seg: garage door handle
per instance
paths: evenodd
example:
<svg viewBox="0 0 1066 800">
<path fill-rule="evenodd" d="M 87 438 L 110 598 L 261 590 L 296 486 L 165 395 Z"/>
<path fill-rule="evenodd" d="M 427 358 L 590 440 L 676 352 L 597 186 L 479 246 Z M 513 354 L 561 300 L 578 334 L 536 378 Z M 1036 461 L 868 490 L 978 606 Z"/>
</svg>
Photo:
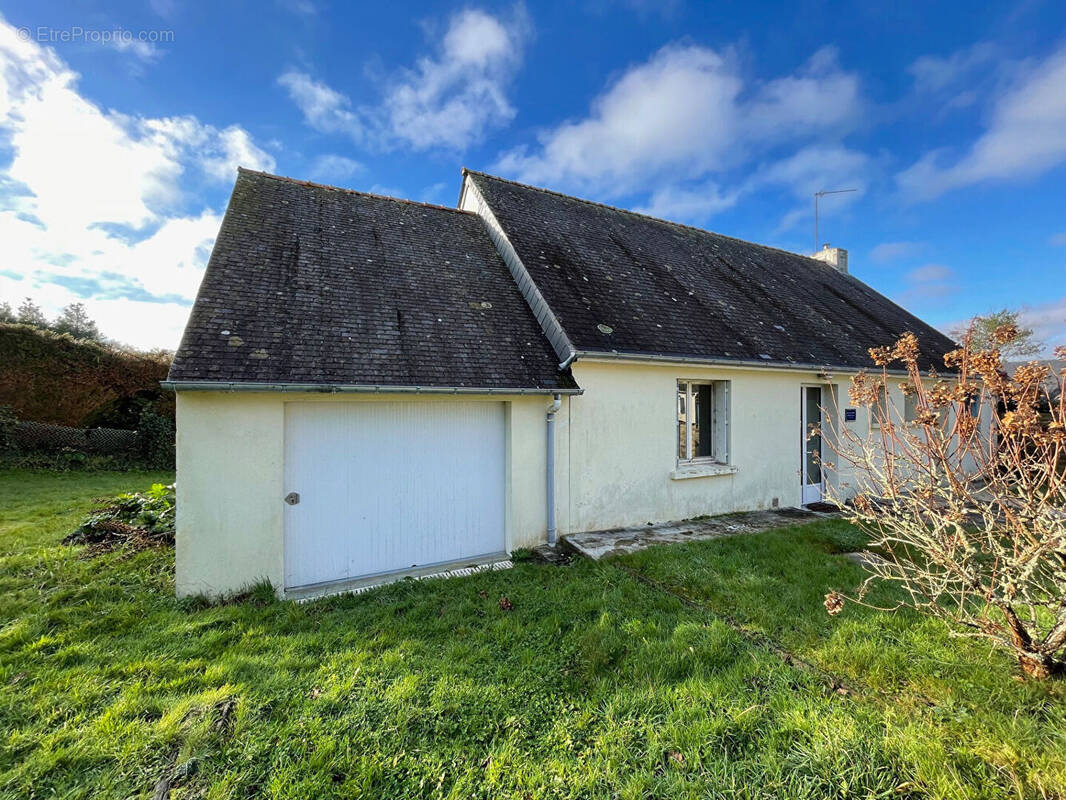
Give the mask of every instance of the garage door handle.
<svg viewBox="0 0 1066 800">
<path fill-rule="evenodd" d="M 291 492 L 284 497 L 285 502 L 290 505 L 297 505 L 300 501 L 300 497 L 299 493 L 295 492 Z"/>
</svg>

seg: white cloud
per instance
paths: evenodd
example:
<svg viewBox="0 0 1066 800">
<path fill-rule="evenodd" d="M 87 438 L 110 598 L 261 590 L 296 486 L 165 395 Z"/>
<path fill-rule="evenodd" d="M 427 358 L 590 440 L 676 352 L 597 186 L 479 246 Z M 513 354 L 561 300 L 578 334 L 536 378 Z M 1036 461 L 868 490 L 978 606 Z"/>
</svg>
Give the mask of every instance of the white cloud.
<svg viewBox="0 0 1066 800">
<path fill-rule="evenodd" d="M 856 74 L 843 72 L 838 66 L 836 48 L 824 47 L 815 52 L 804 67 L 797 73 L 772 80 L 761 87 L 750 105 L 740 106 L 746 118 L 745 129 L 758 138 L 772 141 L 787 140 L 808 133 L 852 129 L 861 121 L 858 116 L 861 106 L 859 95 L 859 82 Z"/>
<path fill-rule="evenodd" d="M 905 241 L 887 242 L 876 245 L 870 252 L 870 260 L 877 263 L 885 263 L 910 258 L 922 252 L 925 248 L 925 243 Z"/>
<path fill-rule="evenodd" d="M 780 144 L 838 135 L 859 122 L 861 105 L 858 78 L 839 69 L 833 49 L 821 49 L 796 73 L 762 83 L 747 81 L 732 50 L 719 52 L 703 46 L 674 44 L 661 49 L 645 62 L 629 68 L 594 101 L 586 118 L 566 122 L 539 134 L 539 147 L 514 149 L 501 157 L 496 168 L 527 182 L 560 186 L 608 195 L 620 195 L 648 186 L 651 181 L 664 178 L 668 183 L 730 169 L 748 158 Z"/>
<path fill-rule="evenodd" d="M 193 117 L 183 117 L 180 125 L 174 125 L 175 120 L 161 120 L 164 135 L 171 135 L 174 145 L 196 153 L 200 167 L 207 175 L 216 180 L 225 183 L 235 180 L 238 166 L 272 172 L 276 166 L 275 158 L 255 144 L 250 134 L 238 125 L 231 125 L 221 130 L 199 123 Z M 167 122 L 173 126 L 174 130 L 166 132 Z M 148 123 L 147 128 L 154 127 Z"/>
<path fill-rule="evenodd" d="M 694 174 L 722 165 L 723 156 L 739 134 L 732 110 L 743 84 L 726 58 L 704 47 L 674 47 L 663 48 L 650 61 L 632 68 L 594 102 L 590 114 L 582 120 L 567 122 L 539 135 L 540 146 L 533 154 L 521 149 L 503 155 L 498 169 L 531 183 L 602 188 L 609 185 L 609 195 L 632 189 L 648 176 L 688 161 Z"/>
<path fill-rule="evenodd" d="M 389 91 L 384 107 L 391 135 L 405 140 L 417 150 L 440 145 L 460 149 L 487 129 L 505 124 L 516 115 L 506 96 L 506 86 L 521 55 L 521 31 L 519 27 L 508 28 L 497 18 L 476 10 L 466 10 L 454 17 L 444 39 L 442 50 L 438 58 L 424 58 Z"/>
<path fill-rule="evenodd" d="M 828 186 L 854 188 L 855 192 L 833 197 L 839 202 L 824 204 L 822 216 L 838 210 L 862 196 L 866 189 L 869 158 L 864 154 L 839 145 L 810 145 L 787 157 L 764 165 L 729 191 L 724 190 L 720 181 L 715 178 L 665 183 L 652 191 L 649 201 L 637 209 L 643 213 L 675 220 L 702 223 L 715 214 L 733 206 L 744 196 L 769 187 L 782 187 L 802 202 L 784 215 L 777 230 L 786 230 L 812 216 L 811 199 L 813 192 Z"/>
<path fill-rule="evenodd" d="M 708 181 L 695 186 L 673 186 L 663 187 L 655 190 L 646 204 L 634 210 L 656 217 L 679 221 L 702 221 L 734 205 L 739 197 L 739 192 L 724 193 L 714 181 Z"/>
<path fill-rule="evenodd" d="M 1066 246 L 1066 232 L 1053 235 L 1049 238 L 1049 244 L 1056 247 L 1061 246 Z"/>
<path fill-rule="evenodd" d="M 364 166 L 356 160 L 336 154 L 325 154 L 317 157 L 311 165 L 310 174 L 313 180 L 326 182 L 347 180 L 363 170 Z"/>
<path fill-rule="evenodd" d="M 54 317 L 60 308 L 72 302 L 82 302 L 91 316 L 100 324 L 105 336 L 117 341 L 131 344 L 144 349 L 159 348 L 172 350 L 176 348 L 190 310 L 187 303 L 149 302 L 123 297 L 86 297 L 58 284 L 27 278 L 20 281 L 0 275 L 0 297 L 15 305 L 28 295 L 43 308 L 49 317 Z"/>
<path fill-rule="evenodd" d="M 164 52 L 153 43 L 132 37 L 119 37 L 109 38 L 108 45 L 121 53 L 129 54 L 146 63 L 153 63 L 161 58 Z"/>
<path fill-rule="evenodd" d="M 752 179 L 753 188 L 769 184 L 779 184 L 787 187 L 800 202 L 784 215 L 778 227 L 778 231 L 788 230 L 800 222 L 813 219 L 813 194 L 824 189 L 839 192 L 819 199 L 819 219 L 824 223 L 832 215 L 840 211 L 864 195 L 867 187 L 866 175 L 870 159 L 864 154 L 840 145 L 813 145 L 804 148 L 789 157 L 772 164 L 758 172 Z"/>
<path fill-rule="evenodd" d="M 986 131 L 976 140 L 967 153 L 952 161 L 942 149 L 930 152 L 896 177 L 903 196 L 913 200 L 929 200 L 949 191 L 991 180 L 1007 180 L 1029 177 L 1066 162 L 1066 90 L 1066 46 L 1024 73 L 996 101 Z"/>
<path fill-rule="evenodd" d="M 56 59 L 53 53 L 17 39 L 14 29 L 0 21 L 0 100 L 0 127 L 15 156 L 4 172 L 10 179 L 28 188 L 36 196 L 25 200 L 24 209 L 46 224 L 66 223 L 83 228 L 97 221 L 139 226 L 154 218 L 150 207 L 170 200 L 170 189 L 181 168 L 165 149 L 152 141 L 131 138 L 125 118 L 106 114 L 82 98 L 75 89 L 77 76 Z"/>
<path fill-rule="evenodd" d="M 922 56 L 915 60 L 907 69 L 914 81 L 915 90 L 922 93 L 938 93 L 953 89 L 972 76 L 974 72 L 996 60 L 999 54 L 995 46 L 986 42 L 980 42 L 955 52 L 947 56 Z"/>
<path fill-rule="evenodd" d="M 933 283 L 945 281 L 953 277 L 955 272 L 948 267 L 941 264 L 928 264 L 917 268 L 907 273 L 907 279 L 915 283 Z"/>
<path fill-rule="evenodd" d="M 954 270 L 943 264 L 930 263 L 911 270 L 905 274 L 904 279 L 906 286 L 903 296 L 904 305 L 909 303 L 920 304 L 927 301 L 949 297 L 958 292 L 958 286 L 956 282 L 956 274 Z"/>
<path fill-rule="evenodd" d="M 78 92 L 78 77 L 50 49 L 19 40 L 14 29 L 0 18 L 0 140 L 11 152 L 10 164 L 0 165 L 0 239 L 4 244 L 4 274 L 0 279 L 0 295 L 11 301 L 30 294 L 52 315 L 65 303 L 83 299 L 107 334 L 136 344 L 175 347 L 220 221 L 215 210 L 185 211 L 184 181 L 231 182 L 237 164 L 272 169 L 275 161 L 238 125 L 219 130 L 188 116 L 162 119 L 135 117 L 101 109 Z M 153 324 L 131 328 L 132 318 Z"/>
<path fill-rule="evenodd" d="M 1033 329 L 1035 339 L 1043 343 L 1045 347 L 1040 357 L 1051 358 L 1055 347 L 1066 346 L 1066 296 L 1057 300 L 1046 303 L 1029 306 L 1023 306 L 1019 315 L 1020 322 L 1025 326 Z"/>
<path fill-rule="evenodd" d="M 290 71 L 281 75 L 277 82 L 288 91 L 290 98 L 300 109 L 308 125 L 322 133 L 345 133 L 358 142 L 364 139 L 364 125 L 352 110 L 350 99 L 323 83 L 315 80 L 305 73 Z"/>
<path fill-rule="evenodd" d="M 847 202 L 855 199 L 865 191 L 866 183 L 865 174 L 869 160 L 865 154 L 837 145 L 829 146 L 813 145 L 802 149 L 791 156 L 774 163 L 755 174 L 755 180 L 759 183 L 775 183 L 787 186 L 798 197 L 810 202 L 814 192 L 824 189 L 834 190 L 855 189 L 854 193 L 845 193 L 835 197 L 838 201 Z"/>
<path fill-rule="evenodd" d="M 479 139 L 486 130 L 504 125 L 514 117 L 515 110 L 507 98 L 507 88 L 520 61 L 527 28 L 525 16 L 518 12 L 509 20 L 477 10 L 469 9 L 454 14 L 434 56 L 423 56 L 415 65 L 386 80 L 384 93 L 379 105 L 354 108 L 348 96 L 304 72 L 292 70 L 281 75 L 278 81 L 303 113 L 307 124 L 320 132 L 346 134 L 358 144 L 369 144 L 387 150 L 403 144 L 419 151 L 441 146 L 458 150 Z"/>
</svg>

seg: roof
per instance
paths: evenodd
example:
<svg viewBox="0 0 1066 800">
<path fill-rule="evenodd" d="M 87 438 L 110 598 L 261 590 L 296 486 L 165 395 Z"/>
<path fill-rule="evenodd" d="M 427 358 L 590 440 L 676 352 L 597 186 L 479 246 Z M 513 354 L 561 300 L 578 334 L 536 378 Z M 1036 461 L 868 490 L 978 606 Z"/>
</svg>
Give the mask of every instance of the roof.
<svg viewBox="0 0 1066 800">
<path fill-rule="evenodd" d="M 921 348 L 921 367 L 944 370 L 943 354 L 956 348 L 950 339 L 855 278 L 811 258 L 472 171 L 464 171 L 484 198 L 576 352 L 754 362 L 767 364 L 801 364 L 850 369 L 873 366 L 867 349 L 892 344 L 903 332 L 914 332 Z"/>
<path fill-rule="evenodd" d="M 333 386 L 486 388 L 500 390 L 573 391 L 576 387 L 569 372 L 560 372 L 557 359 L 478 217 L 458 210 L 327 187 L 241 169 L 168 380 L 175 383 L 308 384 Z"/>
</svg>

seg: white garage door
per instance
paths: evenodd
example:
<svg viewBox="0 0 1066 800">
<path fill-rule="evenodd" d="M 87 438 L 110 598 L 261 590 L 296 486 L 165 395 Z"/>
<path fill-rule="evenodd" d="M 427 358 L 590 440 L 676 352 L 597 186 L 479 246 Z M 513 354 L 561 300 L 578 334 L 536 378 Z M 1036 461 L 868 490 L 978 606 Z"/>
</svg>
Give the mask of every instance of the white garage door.
<svg viewBox="0 0 1066 800">
<path fill-rule="evenodd" d="M 355 402 L 347 403 L 290 403 L 286 405 L 285 493 L 298 493 L 298 502 L 285 506 L 286 588 L 292 588 L 375 575 L 499 553 L 505 551 L 504 490 L 504 412 L 502 403 L 454 402 Z"/>
</svg>

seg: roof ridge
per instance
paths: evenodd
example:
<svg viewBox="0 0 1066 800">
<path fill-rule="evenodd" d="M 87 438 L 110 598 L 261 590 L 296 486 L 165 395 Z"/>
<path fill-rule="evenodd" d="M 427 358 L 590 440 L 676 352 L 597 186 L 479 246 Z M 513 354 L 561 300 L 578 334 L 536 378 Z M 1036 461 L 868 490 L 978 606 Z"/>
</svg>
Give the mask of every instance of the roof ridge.
<svg viewBox="0 0 1066 800">
<path fill-rule="evenodd" d="M 275 174 L 263 171 L 238 166 L 238 174 L 243 173 L 271 179 L 300 186 L 323 189 L 410 205 L 458 213 L 469 216 L 477 216 L 473 212 L 458 208 L 444 205 L 395 197 L 305 180 Z"/>
<path fill-rule="evenodd" d="M 824 262 L 807 255 L 760 243 L 747 240 L 699 227 L 657 217 L 637 211 L 579 197 L 554 190 L 505 178 L 481 171 L 462 167 L 462 173 L 477 175 L 546 194 L 552 195 L 640 218 L 704 234 L 708 234 L 748 245 L 807 259 L 821 265 L 826 266 Z"/>
</svg>

